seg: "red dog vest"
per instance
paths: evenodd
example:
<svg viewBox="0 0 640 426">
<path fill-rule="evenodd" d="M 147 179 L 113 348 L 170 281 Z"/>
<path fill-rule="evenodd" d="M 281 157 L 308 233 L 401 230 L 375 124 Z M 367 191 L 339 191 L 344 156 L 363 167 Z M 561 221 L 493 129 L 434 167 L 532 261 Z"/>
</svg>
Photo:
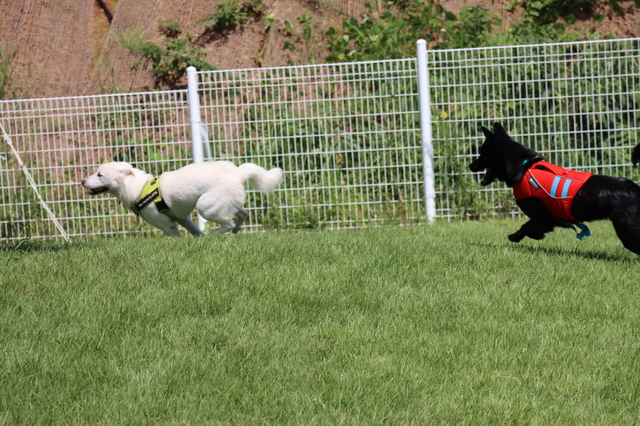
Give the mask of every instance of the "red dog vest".
<svg viewBox="0 0 640 426">
<path fill-rule="evenodd" d="M 562 168 L 545 161 L 541 161 L 536 163 L 526 171 L 522 179 L 513 188 L 516 200 L 519 200 L 530 197 L 535 197 L 543 201 L 546 206 L 556 218 L 573 223 L 579 223 L 570 213 L 572 203 L 575 195 L 581 187 L 592 175 L 591 173 L 571 170 Z"/>
</svg>

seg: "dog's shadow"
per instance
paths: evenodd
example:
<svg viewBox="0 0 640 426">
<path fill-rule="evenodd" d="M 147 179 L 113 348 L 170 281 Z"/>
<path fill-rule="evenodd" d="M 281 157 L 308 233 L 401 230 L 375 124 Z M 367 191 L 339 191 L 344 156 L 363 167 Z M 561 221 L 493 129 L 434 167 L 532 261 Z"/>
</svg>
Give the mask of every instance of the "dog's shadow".
<svg viewBox="0 0 640 426">
<path fill-rule="evenodd" d="M 53 253 L 67 250 L 73 246 L 73 243 L 57 242 L 33 241 L 28 237 L 13 243 L 7 243 L 0 245 L 0 255 L 34 253 Z"/>
<path fill-rule="evenodd" d="M 640 258 L 636 259 L 618 254 L 579 248 L 573 249 L 565 249 L 555 246 L 530 245 L 519 243 L 508 243 L 481 243 L 479 245 L 492 249 L 502 248 L 506 244 L 510 244 L 510 249 L 534 255 L 543 254 L 555 256 L 576 257 L 580 257 L 589 260 L 598 260 L 610 262 L 616 261 L 631 262 L 637 262 Z"/>
</svg>

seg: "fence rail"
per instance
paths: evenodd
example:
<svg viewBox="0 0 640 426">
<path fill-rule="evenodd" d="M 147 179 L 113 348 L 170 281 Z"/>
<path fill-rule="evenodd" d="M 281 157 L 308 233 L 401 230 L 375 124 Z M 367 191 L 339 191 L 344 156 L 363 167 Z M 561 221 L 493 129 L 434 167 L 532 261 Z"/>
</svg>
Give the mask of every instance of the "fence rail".
<svg viewBox="0 0 640 426">
<path fill-rule="evenodd" d="M 140 222 L 111 196 L 89 197 L 78 182 L 104 161 L 127 161 L 156 175 L 193 162 L 192 139 L 202 138 L 205 157 L 279 167 L 285 171 L 282 187 L 268 196 L 249 190 L 246 231 L 324 227 L 332 229 L 426 222 L 422 138 L 433 147 L 436 217 L 448 220 L 519 214 L 508 189 L 495 184 L 489 188 L 479 186 L 480 175 L 467 171 L 474 147 L 483 141 L 478 127 L 500 121 L 518 140 L 564 166 L 617 176 L 635 177 L 629 161 L 629 149 L 638 142 L 640 89 L 640 39 L 627 39 L 590 42 L 433 51 L 425 52 L 427 85 L 419 85 L 416 59 L 223 71 L 197 72 L 196 86 L 200 123 L 195 123 L 185 90 L 61 98 L 0 101 L 0 121 L 35 180 L 40 192 L 69 236 L 152 234 L 159 232 Z M 52 222 L 42 210 L 8 146 L 0 140 L 0 236 L 3 241 L 60 236 Z M 430 101 L 422 115 L 431 118 L 430 131 L 421 130 L 419 90 L 427 90 Z"/>
</svg>

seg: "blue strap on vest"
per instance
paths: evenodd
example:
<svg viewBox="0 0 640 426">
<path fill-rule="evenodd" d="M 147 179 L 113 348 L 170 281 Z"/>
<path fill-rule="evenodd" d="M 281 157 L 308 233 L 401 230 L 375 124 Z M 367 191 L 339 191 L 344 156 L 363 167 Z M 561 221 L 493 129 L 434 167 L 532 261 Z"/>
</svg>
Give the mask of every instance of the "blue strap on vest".
<svg viewBox="0 0 640 426">
<path fill-rule="evenodd" d="M 574 223 L 566 221 L 561 221 L 561 225 L 565 227 L 569 227 L 575 231 L 577 235 L 575 236 L 580 240 L 581 240 L 585 237 L 589 237 L 591 234 L 590 230 L 587 225 L 586 225 L 582 223 Z M 580 229 L 580 232 L 577 230 Z M 578 229 L 576 229 L 577 226 Z"/>
<path fill-rule="evenodd" d="M 573 225 L 576 226 L 571 228 L 577 233 L 576 237 L 581 241 L 583 237 L 587 237 L 591 235 L 591 233 L 587 225 L 581 223 L 577 223 Z M 578 233 L 575 228 L 576 227 L 577 227 L 582 231 Z"/>
</svg>

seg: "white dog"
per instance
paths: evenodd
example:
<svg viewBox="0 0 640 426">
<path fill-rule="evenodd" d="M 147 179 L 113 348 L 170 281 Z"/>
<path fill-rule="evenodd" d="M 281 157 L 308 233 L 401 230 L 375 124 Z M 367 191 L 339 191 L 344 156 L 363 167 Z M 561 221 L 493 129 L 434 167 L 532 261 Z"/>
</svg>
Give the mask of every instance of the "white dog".
<svg viewBox="0 0 640 426">
<path fill-rule="evenodd" d="M 221 234 L 231 229 L 237 233 L 249 213 L 243 207 L 245 200 L 245 182 L 249 182 L 252 187 L 260 191 L 271 191 L 279 185 L 282 179 L 282 169 L 274 168 L 268 171 L 250 162 L 237 167 L 231 162 L 219 161 L 187 165 L 177 170 L 163 173 L 157 178 L 124 162 L 112 162 L 101 165 L 95 174 L 82 180 L 82 185 L 89 190 L 89 194 L 94 195 L 107 192 L 120 199 L 125 206 L 139 215 L 146 221 L 171 236 L 181 236 L 176 224 L 182 225 L 193 235 L 203 235 L 197 225 L 191 220 L 190 215 L 195 208 L 203 218 L 221 225 L 214 231 Z M 235 213 L 236 221 L 231 220 Z"/>
</svg>

